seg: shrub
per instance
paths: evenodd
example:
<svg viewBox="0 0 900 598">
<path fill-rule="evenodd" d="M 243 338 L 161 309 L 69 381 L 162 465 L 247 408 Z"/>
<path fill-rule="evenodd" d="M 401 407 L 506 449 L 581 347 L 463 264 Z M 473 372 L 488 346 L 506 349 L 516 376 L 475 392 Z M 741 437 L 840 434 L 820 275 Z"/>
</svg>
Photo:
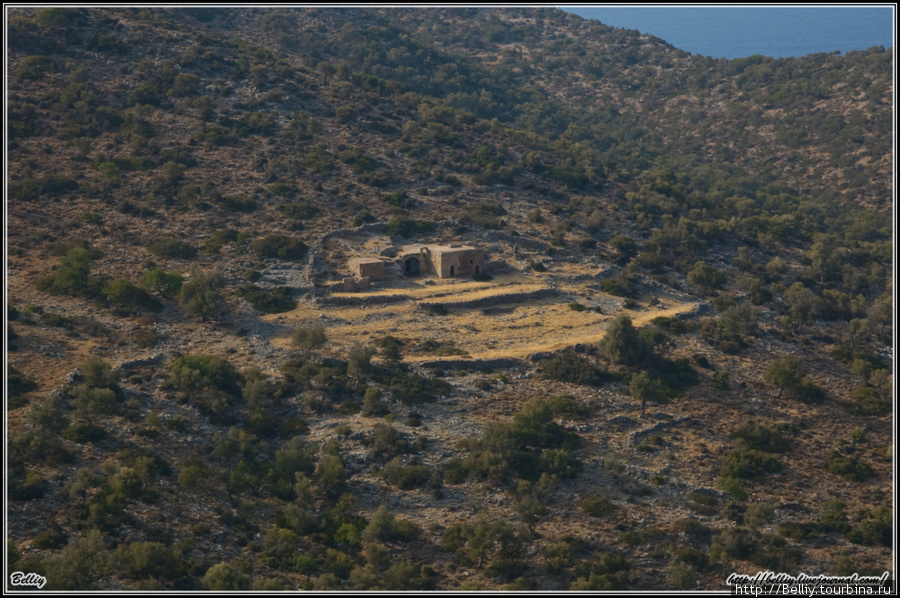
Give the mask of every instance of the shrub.
<svg viewBox="0 0 900 598">
<path fill-rule="evenodd" d="M 431 478 L 431 472 L 427 466 L 415 464 L 404 466 L 401 458 L 397 456 L 386 464 L 381 474 L 384 480 L 389 484 L 403 490 L 406 490 L 423 486 L 429 482 Z"/>
<path fill-rule="evenodd" d="M 712 387 L 717 390 L 726 391 L 731 389 L 729 382 L 729 372 L 725 370 L 719 370 L 716 374 L 712 382 Z"/>
<path fill-rule="evenodd" d="M 589 361 L 570 351 L 565 351 L 559 353 L 544 363 L 542 369 L 543 377 L 554 380 L 583 385 L 600 386 L 610 381 L 612 377 L 606 372 L 595 366 Z"/>
<path fill-rule="evenodd" d="M 218 199 L 217 203 L 222 207 L 228 211 L 234 212 L 247 213 L 254 211 L 257 207 L 257 203 L 255 199 L 248 197 L 231 195 L 227 195 Z"/>
<path fill-rule="evenodd" d="M 882 506 L 864 514 L 854 535 L 853 534 L 851 542 L 872 545 L 879 545 L 890 548 L 893 548 L 893 527 L 892 523 L 893 517 L 892 509 Z M 848 533 L 848 540 L 851 536 Z"/>
<path fill-rule="evenodd" d="M 722 476 L 743 479 L 752 479 L 761 477 L 767 474 L 781 471 L 783 465 L 776 459 L 761 451 L 755 450 L 735 450 L 728 454 L 721 472 Z"/>
<path fill-rule="evenodd" d="M 618 510 L 618 506 L 602 496 L 594 496 L 583 499 L 578 506 L 587 514 L 593 517 L 605 517 L 614 513 Z"/>
<path fill-rule="evenodd" d="M 434 231 L 434 225 L 430 222 L 411 219 L 405 216 L 397 216 L 388 222 L 385 228 L 385 234 L 392 237 L 396 236 L 408 238 L 420 234 L 427 234 Z"/>
<path fill-rule="evenodd" d="M 251 242 L 250 248 L 261 258 L 276 258 L 286 260 L 302 260 L 306 255 L 308 248 L 299 238 L 282 235 L 269 235 Z"/>
<path fill-rule="evenodd" d="M 76 422 L 69 426 L 62 434 L 64 438 L 73 442 L 81 444 L 98 442 L 106 438 L 108 434 L 105 429 L 95 424 L 91 424 L 82 422 Z"/>
<path fill-rule="evenodd" d="M 752 449 L 769 453 L 782 453 L 787 452 L 790 448 L 790 440 L 778 431 L 767 427 L 757 421 L 751 420 L 743 423 L 730 435 L 731 440 L 736 440 L 743 448 Z"/>
<path fill-rule="evenodd" d="M 320 213 L 320 209 L 310 202 L 289 202 L 280 205 L 278 209 L 287 217 L 294 220 L 307 220 L 313 218 Z"/>
<path fill-rule="evenodd" d="M 724 286 L 726 280 L 725 273 L 702 262 L 697 262 L 687 275 L 688 281 L 693 285 L 699 287 L 707 292 L 720 289 Z"/>
<path fill-rule="evenodd" d="M 24 79 L 36 80 L 44 78 L 45 75 L 51 71 L 53 64 L 46 56 L 40 55 L 33 55 L 25 58 L 22 62 L 18 72 L 18 76 Z"/>
<path fill-rule="evenodd" d="M 38 279 L 35 285 L 38 290 L 56 295 L 67 295 L 87 297 L 96 297 L 99 293 L 99 281 L 90 277 L 90 270 L 95 254 L 88 249 L 81 247 L 73 247 L 67 250 L 66 255 L 59 260 L 59 265 L 52 275 Z"/>
<path fill-rule="evenodd" d="M 739 559 L 746 559 L 755 553 L 757 548 L 756 543 L 745 530 L 734 528 L 727 528 L 713 538 L 710 550 L 710 557 L 716 560 Z"/>
<path fill-rule="evenodd" d="M 601 352 L 613 364 L 638 365 L 647 359 L 651 352 L 650 347 L 633 326 L 629 316 L 621 314 L 615 317 L 607 329 L 605 335 L 598 345 Z"/>
<path fill-rule="evenodd" d="M 144 288 L 155 291 L 165 296 L 170 297 L 177 295 L 183 284 L 183 277 L 178 272 L 166 271 L 161 268 L 156 268 L 146 272 L 142 275 L 141 284 Z"/>
<path fill-rule="evenodd" d="M 833 449 L 829 454 L 828 459 L 828 471 L 841 476 L 852 481 L 860 482 L 863 481 L 872 474 L 871 467 L 860 461 L 857 455 L 848 456 L 840 453 L 837 449 Z"/>
<path fill-rule="evenodd" d="M 8 186 L 8 197 L 11 199 L 25 201 L 32 201 L 46 195 L 56 195 L 68 191 L 73 191 L 77 189 L 79 185 L 75 180 L 68 177 L 60 176 L 41 178 L 28 178 L 21 181 L 11 182 Z"/>
<path fill-rule="evenodd" d="M 16 370 L 13 366 L 8 364 L 7 367 L 7 409 L 14 409 L 28 404 L 23 395 L 36 389 L 37 385 L 35 381 Z"/>
<path fill-rule="evenodd" d="M 152 297 L 145 291 L 139 288 L 126 279 L 118 279 L 107 285 L 101 288 L 101 292 L 105 295 L 108 302 L 122 312 L 131 313 L 135 313 L 143 311 L 152 311 L 157 312 L 161 311 L 163 307 L 161 303 Z"/>
<path fill-rule="evenodd" d="M 23 479 L 11 484 L 9 493 L 11 499 L 25 501 L 38 499 L 43 497 L 49 485 L 38 472 L 28 471 Z"/>
<path fill-rule="evenodd" d="M 434 402 L 439 397 L 449 394 L 452 390 L 452 386 L 446 381 L 434 378 L 426 378 L 417 374 L 410 374 L 399 372 L 382 375 L 380 382 L 385 384 L 397 400 L 409 405 Z"/>
<path fill-rule="evenodd" d="M 221 563 L 211 567 L 205 574 L 202 580 L 203 586 L 207 589 L 212 591 L 233 590 L 250 590 L 250 578 L 242 572 L 238 568 L 226 563 Z"/>
<path fill-rule="evenodd" d="M 638 295 L 636 282 L 633 279 L 622 276 L 616 276 L 601 280 L 601 289 L 605 292 L 612 295 L 620 297 L 634 298 Z"/>
<path fill-rule="evenodd" d="M 196 267 L 192 267 L 190 281 L 182 285 L 178 295 L 178 301 L 182 310 L 189 314 L 199 316 L 203 319 L 221 314 L 224 299 L 219 291 L 224 284 L 224 278 L 219 270 L 203 271 Z"/>
<path fill-rule="evenodd" d="M 290 293 L 287 287 L 279 287 L 269 290 L 260 288 L 255 285 L 245 284 L 234 292 L 237 296 L 246 300 L 259 312 L 268 314 L 279 313 L 290 311 L 296 308 L 297 302 L 291 298 Z"/>
<path fill-rule="evenodd" d="M 295 347 L 306 351 L 310 351 L 323 345 L 328 341 L 325 333 L 325 329 L 321 326 L 298 327 L 293 333 L 291 337 L 292 343 Z"/>
<path fill-rule="evenodd" d="M 228 362 L 220 358 L 209 355 L 190 355 L 177 358 L 167 368 L 170 374 L 169 385 L 182 390 L 200 390 L 211 387 L 237 395 L 240 391 L 239 384 L 240 376 L 235 368 Z"/>
<path fill-rule="evenodd" d="M 718 505 L 718 501 L 714 495 L 701 491 L 693 491 L 687 495 L 687 505 L 689 509 L 700 514 L 709 515 L 713 514 Z"/>
<path fill-rule="evenodd" d="M 846 410 L 853 415 L 862 416 L 877 416 L 887 414 L 891 412 L 891 402 L 879 392 L 876 388 L 868 386 L 861 386 L 853 389 L 849 400 L 842 402 Z"/>
<path fill-rule="evenodd" d="M 185 242 L 174 238 L 157 238 L 147 245 L 147 250 L 158 257 L 165 259 L 191 259 L 197 255 L 197 249 Z"/>
<path fill-rule="evenodd" d="M 247 234 L 231 228 L 218 230 L 212 233 L 205 243 L 204 253 L 217 253 L 225 244 L 232 242 L 242 243 L 246 241 Z"/>
</svg>

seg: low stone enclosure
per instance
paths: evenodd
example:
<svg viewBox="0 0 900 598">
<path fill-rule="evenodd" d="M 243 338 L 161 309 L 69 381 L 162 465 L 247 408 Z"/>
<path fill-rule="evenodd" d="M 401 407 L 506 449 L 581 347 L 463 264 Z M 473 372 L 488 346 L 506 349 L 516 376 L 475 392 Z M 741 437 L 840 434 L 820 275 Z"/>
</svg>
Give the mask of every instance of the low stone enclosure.
<svg viewBox="0 0 900 598">
<path fill-rule="evenodd" d="M 387 265 L 396 263 L 405 276 L 433 275 L 441 279 L 475 276 L 484 273 L 484 255 L 482 251 L 473 246 L 457 245 L 444 246 L 438 245 L 407 245 L 383 251 L 381 258 L 351 258 L 348 263 L 351 273 L 359 280 L 367 279 L 375 281 L 385 278 Z"/>
</svg>

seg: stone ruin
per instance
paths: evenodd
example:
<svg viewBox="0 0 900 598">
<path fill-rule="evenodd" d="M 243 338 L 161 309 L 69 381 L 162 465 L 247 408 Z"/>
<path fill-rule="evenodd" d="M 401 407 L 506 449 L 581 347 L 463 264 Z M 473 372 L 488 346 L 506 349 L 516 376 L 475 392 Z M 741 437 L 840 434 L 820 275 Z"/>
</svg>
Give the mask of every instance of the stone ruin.
<svg viewBox="0 0 900 598">
<path fill-rule="evenodd" d="M 360 283 L 367 279 L 366 287 L 371 282 L 386 278 L 386 267 L 392 264 L 397 264 L 404 275 L 411 276 L 432 275 L 442 279 L 476 276 L 484 272 L 484 253 L 474 246 L 454 245 L 447 246 L 433 245 L 408 245 L 383 251 L 380 258 L 353 258 L 349 260 L 348 265 L 354 279 Z"/>
</svg>

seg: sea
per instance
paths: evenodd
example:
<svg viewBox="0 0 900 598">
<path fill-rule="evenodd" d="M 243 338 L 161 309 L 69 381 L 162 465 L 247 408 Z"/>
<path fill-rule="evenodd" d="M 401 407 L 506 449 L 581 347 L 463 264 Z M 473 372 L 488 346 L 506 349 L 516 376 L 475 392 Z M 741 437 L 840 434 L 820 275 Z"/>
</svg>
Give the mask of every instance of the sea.
<svg viewBox="0 0 900 598">
<path fill-rule="evenodd" d="M 730 59 L 761 55 L 777 58 L 804 56 L 808 54 L 858 51 L 880 46 L 886 49 L 893 47 L 895 34 L 895 5 L 861 5 L 795 6 L 674 6 L 644 5 L 618 6 L 559 6 L 562 10 L 618 28 L 632 29 L 661 38 L 672 45 L 692 54 Z"/>
</svg>

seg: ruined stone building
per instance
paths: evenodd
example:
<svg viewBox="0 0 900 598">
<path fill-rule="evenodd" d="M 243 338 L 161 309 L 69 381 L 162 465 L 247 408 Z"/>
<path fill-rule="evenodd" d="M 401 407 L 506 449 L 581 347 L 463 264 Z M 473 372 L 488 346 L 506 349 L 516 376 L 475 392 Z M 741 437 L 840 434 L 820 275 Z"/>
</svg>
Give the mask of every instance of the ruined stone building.
<svg viewBox="0 0 900 598">
<path fill-rule="evenodd" d="M 352 274 L 361 279 L 366 277 L 374 281 L 385 277 L 385 261 L 375 258 L 354 258 L 349 261 L 349 266 Z"/>
<path fill-rule="evenodd" d="M 349 260 L 348 265 L 352 274 L 358 279 L 378 280 L 384 278 L 386 265 L 393 263 L 397 263 L 405 276 L 433 275 L 442 279 L 474 276 L 482 273 L 484 266 L 484 255 L 480 250 L 472 246 L 454 245 L 449 246 L 427 245 L 409 245 L 383 252 L 388 259 L 370 258 L 354 258 Z"/>
<path fill-rule="evenodd" d="M 397 255 L 404 274 L 411 276 L 422 274 L 433 274 L 442 279 L 477 275 L 483 272 L 483 253 L 475 247 L 469 246 L 443 246 L 430 245 L 426 246 L 405 246 Z"/>
</svg>

